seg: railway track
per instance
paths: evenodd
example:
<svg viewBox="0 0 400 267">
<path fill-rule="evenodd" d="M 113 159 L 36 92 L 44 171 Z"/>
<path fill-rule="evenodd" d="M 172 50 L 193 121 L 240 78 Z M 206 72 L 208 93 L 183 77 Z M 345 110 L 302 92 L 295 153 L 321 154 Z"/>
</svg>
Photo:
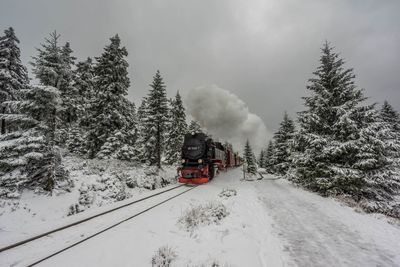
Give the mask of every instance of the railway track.
<svg viewBox="0 0 400 267">
<path fill-rule="evenodd" d="M 18 248 L 32 243 L 57 232 L 61 232 L 74 226 L 82 224 L 90 220 L 92 220 L 122 209 L 155 197 L 177 189 L 183 187 L 188 187 L 185 185 L 179 185 L 172 188 L 138 199 L 117 207 L 97 214 L 69 224 L 26 239 L 9 245 L 4 247 L 0 248 L 0 255 L 7 251 L 11 251 Z M 196 188 L 198 186 L 192 186 L 187 189 L 162 200 L 162 201 L 152 205 L 123 219 L 121 219 L 109 226 L 95 232 L 84 238 L 74 242 L 73 243 L 46 256 L 27 265 L 28 266 L 34 266 L 65 251 L 99 235 L 121 224 L 130 220 L 155 208 L 175 198 Z"/>
</svg>

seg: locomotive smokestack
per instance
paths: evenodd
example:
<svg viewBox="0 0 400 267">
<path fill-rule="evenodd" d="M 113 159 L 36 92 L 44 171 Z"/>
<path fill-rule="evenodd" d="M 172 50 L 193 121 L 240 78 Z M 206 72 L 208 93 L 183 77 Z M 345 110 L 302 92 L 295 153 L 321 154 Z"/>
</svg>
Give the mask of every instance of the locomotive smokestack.
<svg viewBox="0 0 400 267">
<path fill-rule="evenodd" d="M 245 139 L 249 139 L 256 152 L 265 147 L 267 141 L 271 136 L 261 118 L 250 112 L 246 104 L 236 95 L 226 90 L 220 88 L 213 84 L 212 86 L 200 87 L 191 90 L 187 93 L 185 101 L 186 107 L 191 116 L 196 120 L 212 135 L 220 138 L 232 143 L 235 150 L 241 151 L 244 146 Z"/>
</svg>

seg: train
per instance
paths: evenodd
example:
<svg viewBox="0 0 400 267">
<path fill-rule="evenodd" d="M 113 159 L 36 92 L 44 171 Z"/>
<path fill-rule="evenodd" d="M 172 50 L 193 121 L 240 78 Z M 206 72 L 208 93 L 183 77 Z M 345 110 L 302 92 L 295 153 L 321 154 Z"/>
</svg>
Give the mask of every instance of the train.
<svg viewBox="0 0 400 267">
<path fill-rule="evenodd" d="M 213 179 L 219 171 L 234 167 L 240 166 L 243 162 L 243 161 L 239 154 L 234 152 L 232 146 L 229 144 L 223 144 L 219 142 L 215 142 L 212 138 L 203 133 L 193 133 L 185 134 L 181 153 L 182 157 L 181 165 L 178 169 L 178 182 L 186 184 L 201 184 L 206 183 Z"/>
</svg>

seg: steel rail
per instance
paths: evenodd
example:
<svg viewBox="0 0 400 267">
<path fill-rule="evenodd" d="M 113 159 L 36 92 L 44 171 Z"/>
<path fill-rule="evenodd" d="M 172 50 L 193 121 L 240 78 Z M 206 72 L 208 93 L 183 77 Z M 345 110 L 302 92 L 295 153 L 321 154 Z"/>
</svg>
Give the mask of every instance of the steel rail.
<svg viewBox="0 0 400 267">
<path fill-rule="evenodd" d="M 38 239 L 54 233 L 60 231 L 64 230 L 71 227 L 93 219 L 104 215 L 120 209 L 134 204 L 148 199 L 162 194 L 173 190 L 183 186 L 185 185 L 179 185 L 172 188 L 151 195 L 128 203 L 109 210 L 105 211 L 83 219 L 77 221 L 60 227 L 43 233 L 17 242 L 6 246 L 1 248 L 0 249 L 0 253 L 9 250 Z"/>
<path fill-rule="evenodd" d="M 59 254 L 80 244 L 105 232 L 121 224 L 138 216 L 142 214 L 175 198 L 191 190 L 195 189 L 198 185 L 197 185 L 186 190 L 165 200 L 146 209 L 129 217 L 118 222 L 106 228 L 87 237 L 68 246 L 49 255 L 28 265 L 28 267 L 34 266 L 42 262 Z"/>
</svg>

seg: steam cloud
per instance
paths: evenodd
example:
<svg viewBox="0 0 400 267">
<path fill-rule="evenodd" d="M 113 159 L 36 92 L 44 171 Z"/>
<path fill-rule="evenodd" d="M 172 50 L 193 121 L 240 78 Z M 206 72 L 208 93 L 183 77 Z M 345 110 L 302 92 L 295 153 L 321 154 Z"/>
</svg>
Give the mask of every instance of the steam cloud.
<svg viewBox="0 0 400 267">
<path fill-rule="evenodd" d="M 219 138 L 223 140 L 232 143 L 236 151 L 242 151 L 247 138 L 256 153 L 265 147 L 267 140 L 271 136 L 261 118 L 250 112 L 247 106 L 239 97 L 232 93 L 215 85 L 195 88 L 189 91 L 186 96 L 185 102 L 187 106 L 186 108 L 193 118 L 198 121 L 203 128 L 215 138 Z"/>
</svg>

